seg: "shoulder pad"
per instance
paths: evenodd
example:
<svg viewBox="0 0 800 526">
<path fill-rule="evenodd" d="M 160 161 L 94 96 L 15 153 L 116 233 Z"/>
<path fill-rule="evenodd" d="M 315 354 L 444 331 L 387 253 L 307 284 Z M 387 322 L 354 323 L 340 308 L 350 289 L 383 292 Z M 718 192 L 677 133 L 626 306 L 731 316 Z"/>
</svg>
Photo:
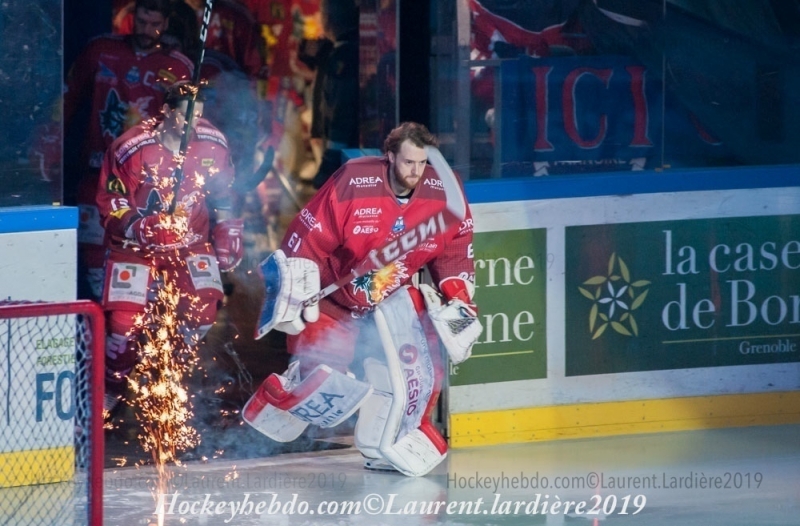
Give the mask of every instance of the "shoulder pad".
<svg viewBox="0 0 800 526">
<path fill-rule="evenodd" d="M 226 137 L 219 130 L 208 123 L 207 121 L 203 122 L 201 120 L 196 129 L 196 135 L 199 140 L 205 140 L 215 142 L 220 144 L 227 148 L 228 146 Z"/>
<path fill-rule="evenodd" d="M 169 50 L 168 54 L 170 57 L 180 61 L 191 71 L 193 70 L 194 66 L 191 60 L 187 56 L 177 49 L 173 49 Z"/>
<path fill-rule="evenodd" d="M 387 158 L 384 156 L 362 156 L 349 160 L 347 164 L 351 164 L 355 165 L 360 164 L 379 164 Z"/>
<path fill-rule="evenodd" d="M 118 144 L 114 155 L 118 163 L 124 163 L 131 156 L 145 145 L 154 144 L 157 140 L 151 128 L 145 128 L 141 126 L 131 129 L 136 131 L 131 137 L 127 134 L 121 136 L 122 142 Z"/>
</svg>

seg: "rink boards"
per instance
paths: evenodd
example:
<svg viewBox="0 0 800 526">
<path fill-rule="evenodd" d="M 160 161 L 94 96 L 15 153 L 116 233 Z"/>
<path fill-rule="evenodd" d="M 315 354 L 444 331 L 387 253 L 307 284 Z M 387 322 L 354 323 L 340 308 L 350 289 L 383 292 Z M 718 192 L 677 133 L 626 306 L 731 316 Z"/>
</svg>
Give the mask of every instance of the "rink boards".
<svg viewBox="0 0 800 526">
<path fill-rule="evenodd" d="M 38 341 L 36 335 L 20 331 L 21 323 L 15 320 L 4 320 L 0 345 L 0 464 L 11 467 L 0 476 L 0 488 L 71 480 L 74 472 L 74 402 L 71 394 L 74 375 L 74 356 L 70 359 L 54 360 L 66 356 L 66 352 L 74 353 L 74 341 Z M 78 209 L 67 207 L 38 206 L 0 209 L 0 300 L 25 301 L 72 301 L 76 299 Z M 46 334 L 46 328 L 39 325 L 38 329 Z"/>
<path fill-rule="evenodd" d="M 628 176 L 631 190 L 644 192 L 621 195 L 547 197 L 550 186 L 521 181 L 479 182 L 466 185 L 474 216 L 477 299 L 485 329 L 469 361 L 450 369 L 448 399 L 450 444 L 459 447 L 567 438 L 716 427 L 800 422 L 800 189 L 792 187 L 654 191 Z M 728 175 L 744 186 L 791 180 L 789 170 L 763 169 Z"/>
</svg>

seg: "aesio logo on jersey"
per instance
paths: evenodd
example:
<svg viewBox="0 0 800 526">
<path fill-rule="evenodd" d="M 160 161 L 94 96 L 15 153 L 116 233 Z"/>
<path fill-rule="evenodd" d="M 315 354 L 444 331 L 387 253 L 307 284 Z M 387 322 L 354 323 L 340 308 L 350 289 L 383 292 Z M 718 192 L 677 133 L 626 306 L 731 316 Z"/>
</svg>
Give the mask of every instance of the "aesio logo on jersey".
<svg viewBox="0 0 800 526">
<path fill-rule="evenodd" d="M 366 235 L 380 232 L 379 231 L 379 227 L 370 225 L 364 226 L 356 225 L 353 230 L 353 234 L 366 234 Z"/>
</svg>

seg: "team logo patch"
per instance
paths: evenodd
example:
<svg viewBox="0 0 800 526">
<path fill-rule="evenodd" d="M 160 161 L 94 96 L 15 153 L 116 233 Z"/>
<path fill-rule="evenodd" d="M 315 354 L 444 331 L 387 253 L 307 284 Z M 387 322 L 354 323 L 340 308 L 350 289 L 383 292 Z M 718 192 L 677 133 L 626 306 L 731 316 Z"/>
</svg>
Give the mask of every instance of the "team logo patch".
<svg viewBox="0 0 800 526">
<path fill-rule="evenodd" d="M 123 196 L 126 192 L 126 188 L 123 182 L 113 174 L 107 180 L 106 190 L 111 193 L 115 193 Z"/>
<path fill-rule="evenodd" d="M 140 72 L 137 66 L 133 66 L 127 73 L 125 78 L 126 82 L 132 84 L 139 83 L 141 78 Z"/>
<path fill-rule="evenodd" d="M 148 195 L 145 207 L 144 208 L 138 207 L 137 210 L 142 216 L 146 216 L 158 213 L 166 208 L 164 205 L 160 195 L 156 189 L 151 189 Z"/>
<path fill-rule="evenodd" d="M 354 295 L 358 295 L 359 292 L 363 292 L 369 305 L 375 305 L 387 298 L 391 293 L 402 285 L 404 280 L 408 278 L 408 270 L 405 264 L 400 261 L 397 261 L 377 271 L 373 271 L 357 278 L 352 281 Z"/>
<path fill-rule="evenodd" d="M 402 216 L 398 217 L 394 224 L 392 228 L 392 233 L 399 233 L 404 231 L 406 227 L 405 226 L 404 219 Z"/>
</svg>

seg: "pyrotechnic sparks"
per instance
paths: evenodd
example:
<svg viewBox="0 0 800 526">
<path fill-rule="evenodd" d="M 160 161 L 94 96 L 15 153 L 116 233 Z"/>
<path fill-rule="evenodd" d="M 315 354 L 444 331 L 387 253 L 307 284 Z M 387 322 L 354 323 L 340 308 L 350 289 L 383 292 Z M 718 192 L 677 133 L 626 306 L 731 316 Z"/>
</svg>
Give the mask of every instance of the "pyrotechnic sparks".
<svg viewBox="0 0 800 526">
<path fill-rule="evenodd" d="M 172 475 L 168 467 L 169 463 L 180 464 L 178 454 L 199 445 L 199 434 L 189 423 L 193 415 L 185 378 L 199 359 L 193 346 L 194 340 L 185 338 L 187 318 L 178 316 L 178 306 L 181 301 L 195 301 L 177 288 L 175 281 L 166 271 L 153 276 L 157 284 L 155 301 L 150 302 L 136 329 L 143 335 L 139 352 L 140 359 L 129 383 L 132 392 L 131 403 L 141 428 L 138 438 L 143 450 L 151 454 L 158 476 L 154 490 L 156 496 L 169 493 L 169 485 Z M 163 524 L 163 515 L 159 520 L 159 524 Z"/>
</svg>

